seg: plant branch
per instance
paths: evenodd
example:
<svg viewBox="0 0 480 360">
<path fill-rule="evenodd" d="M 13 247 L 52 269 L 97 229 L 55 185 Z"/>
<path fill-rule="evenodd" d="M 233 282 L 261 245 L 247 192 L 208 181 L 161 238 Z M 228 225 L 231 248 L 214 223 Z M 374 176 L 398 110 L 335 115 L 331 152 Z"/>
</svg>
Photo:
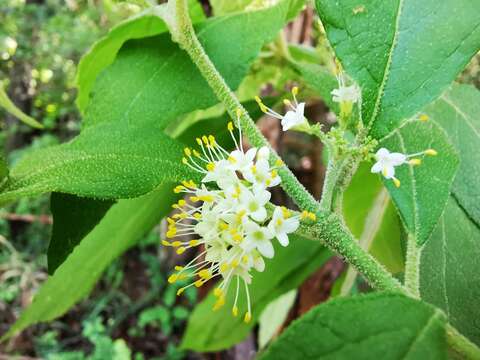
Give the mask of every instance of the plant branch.
<svg viewBox="0 0 480 360">
<path fill-rule="evenodd" d="M 419 271 L 421 252 L 422 248 L 417 245 L 415 236 L 409 233 L 407 241 L 407 246 L 405 268 L 405 278 L 404 285 L 413 296 L 420 299 L 419 280 Z"/>
<path fill-rule="evenodd" d="M 320 211 L 319 204 L 286 166 L 282 166 L 278 172 L 282 180 L 282 186 L 287 193 L 301 209 L 317 213 L 317 222 L 306 228 L 301 226 L 307 235 L 321 241 L 328 247 L 344 258 L 364 276 L 371 286 L 379 290 L 396 291 L 412 296 L 409 292 L 375 259 L 360 247 L 342 221 L 336 214 Z M 253 145 L 257 147 L 268 146 L 271 150 L 271 163 L 281 160 L 261 133 L 207 55 L 204 50 L 195 33 L 190 19 L 186 0 L 169 0 L 170 10 L 174 12 L 165 19 L 169 25 L 174 38 L 189 55 L 217 97 L 224 105 L 232 118 L 236 118 L 237 109 L 241 111 L 240 122 L 244 133 Z M 451 346 L 458 352 L 466 355 L 475 354 L 478 349 L 452 327 L 447 333 Z"/>
</svg>

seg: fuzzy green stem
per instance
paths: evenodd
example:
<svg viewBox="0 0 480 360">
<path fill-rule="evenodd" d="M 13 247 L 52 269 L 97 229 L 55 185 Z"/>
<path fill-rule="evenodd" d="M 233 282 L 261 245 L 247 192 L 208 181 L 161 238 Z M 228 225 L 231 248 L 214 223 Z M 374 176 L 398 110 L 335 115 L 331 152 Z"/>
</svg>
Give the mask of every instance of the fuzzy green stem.
<svg viewBox="0 0 480 360">
<path fill-rule="evenodd" d="M 407 241 L 407 246 L 405 268 L 405 278 L 404 285 L 412 295 L 417 298 L 420 298 L 419 281 L 419 271 L 421 252 L 422 248 L 417 245 L 415 236 L 409 233 Z"/>
<path fill-rule="evenodd" d="M 338 215 L 332 213 L 319 219 L 314 225 L 306 226 L 302 224 L 299 233 L 308 237 L 320 240 L 326 246 L 334 251 L 339 255 L 344 258 L 358 271 L 363 274 L 368 283 L 374 288 L 378 290 L 403 292 L 402 293 L 409 295 L 398 280 L 393 277 L 376 259 L 364 250 L 345 226 Z"/>
</svg>

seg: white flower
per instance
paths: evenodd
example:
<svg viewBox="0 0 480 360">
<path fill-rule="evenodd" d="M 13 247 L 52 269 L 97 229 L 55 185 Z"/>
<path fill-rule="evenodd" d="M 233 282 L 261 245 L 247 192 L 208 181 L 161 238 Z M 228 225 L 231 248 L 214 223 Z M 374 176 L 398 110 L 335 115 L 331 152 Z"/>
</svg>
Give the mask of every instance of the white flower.
<svg viewBox="0 0 480 360">
<path fill-rule="evenodd" d="M 234 186 L 238 182 L 238 178 L 235 172 L 230 169 L 231 165 L 229 161 L 223 159 L 208 164 L 208 171 L 202 180 L 202 182 L 216 182 L 221 189 L 225 189 Z"/>
<path fill-rule="evenodd" d="M 277 119 L 281 120 L 282 129 L 285 131 L 294 128 L 308 127 L 309 125 L 304 115 L 305 104 L 304 102 L 298 103 L 296 96 L 298 93 L 298 87 L 293 87 L 291 92 L 293 97 L 293 102 L 287 99 L 283 100 L 285 105 L 290 108 L 285 115 L 282 115 L 264 105 L 261 99 L 256 95 L 255 99 L 263 112 Z"/>
<path fill-rule="evenodd" d="M 253 165 L 244 172 L 242 173 L 246 180 L 258 186 L 266 188 L 269 187 L 273 187 L 281 183 L 281 181 L 276 170 L 270 168 L 268 161 L 264 159 L 260 159 Z"/>
<path fill-rule="evenodd" d="M 267 216 L 267 212 L 265 206 L 271 198 L 271 193 L 259 187 L 253 188 L 253 192 L 244 187 L 242 187 L 239 197 L 239 205 L 241 209 L 245 209 L 251 218 L 256 221 L 261 222 L 265 220 Z"/>
<path fill-rule="evenodd" d="M 372 166 L 371 171 L 373 173 L 377 173 L 381 172 L 383 176 L 387 179 L 393 179 L 395 176 L 395 167 L 403 164 L 407 161 L 407 156 L 401 153 L 391 153 L 385 148 L 380 148 L 375 155 L 377 162 Z"/>
<path fill-rule="evenodd" d="M 230 165 L 230 169 L 237 171 L 243 172 L 244 171 L 253 165 L 253 161 L 257 153 L 257 148 L 251 148 L 245 153 L 240 150 L 235 150 L 231 152 L 228 158 Z"/>
<path fill-rule="evenodd" d="M 262 255 L 268 258 L 273 258 L 274 254 L 274 249 L 271 241 L 270 240 L 274 237 L 270 230 L 266 227 L 259 226 L 257 223 L 249 221 L 245 226 L 245 237 L 244 244 L 241 246 L 248 252 L 256 248 Z"/>
<path fill-rule="evenodd" d="M 331 93 L 334 102 L 343 103 L 341 102 L 346 102 L 355 103 L 359 101 L 361 93 L 359 88 L 355 83 L 354 85 L 348 86 L 341 86 L 338 88 L 333 90 Z"/>
<path fill-rule="evenodd" d="M 424 155 L 434 156 L 438 153 L 432 149 L 428 149 L 424 151 L 418 153 L 412 154 L 407 155 L 402 153 L 391 153 L 387 148 L 381 148 L 376 152 L 375 157 L 376 161 L 372 167 L 371 170 L 372 173 L 380 173 L 387 179 L 392 179 L 396 187 L 400 187 L 400 180 L 395 177 L 395 168 L 404 164 L 417 165 L 421 164 L 422 160 L 414 157 Z"/>
<path fill-rule="evenodd" d="M 304 113 L 305 103 L 303 102 L 298 104 L 294 107 L 291 103 L 287 103 L 292 107 L 292 110 L 287 111 L 287 113 L 283 116 L 281 120 L 281 124 L 284 132 L 296 126 L 298 126 L 304 124 L 306 120 L 305 121 Z"/>
<path fill-rule="evenodd" d="M 276 207 L 273 214 L 272 218 L 268 226 L 269 229 L 274 235 L 278 240 L 282 246 L 287 246 L 289 243 L 288 234 L 296 231 L 299 226 L 299 222 L 298 217 L 292 217 L 290 213 L 286 208 Z"/>
</svg>

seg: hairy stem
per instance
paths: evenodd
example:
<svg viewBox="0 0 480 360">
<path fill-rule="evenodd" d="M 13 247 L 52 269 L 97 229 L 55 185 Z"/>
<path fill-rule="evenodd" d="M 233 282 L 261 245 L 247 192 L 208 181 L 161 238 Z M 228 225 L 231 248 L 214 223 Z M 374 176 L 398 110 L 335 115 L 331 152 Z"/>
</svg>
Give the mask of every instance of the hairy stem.
<svg viewBox="0 0 480 360">
<path fill-rule="evenodd" d="M 417 245 L 415 236 L 409 233 L 407 243 L 406 261 L 405 264 L 405 280 L 404 284 L 406 288 L 411 294 L 413 296 L 420 299 L 419 280 L 419 271 L 421 252 L 421 248 Z"/>
</svg>

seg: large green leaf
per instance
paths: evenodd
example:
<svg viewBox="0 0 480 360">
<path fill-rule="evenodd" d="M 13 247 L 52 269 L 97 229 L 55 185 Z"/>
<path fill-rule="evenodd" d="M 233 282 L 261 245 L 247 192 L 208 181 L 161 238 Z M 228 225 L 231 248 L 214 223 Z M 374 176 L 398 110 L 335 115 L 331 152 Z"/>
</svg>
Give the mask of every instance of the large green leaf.
<svg viewBox="0 0 480 360">
<path fill-rule="evenodd" d="M 452 324 L 463 334 L 480 346 L 480 309 L 479 305 L 480 293 L 480 280 L 478 266 L 478 260 L 480 256 L 480 228 L 474 223 L 470 219 L 453 198 L 451 198 L 441 219 L 435 231 L 423 250 L 421 257 L 420 280 L 421 294 L 423 299 L 443 309 Z"/>
<path fill-rule="evenodd" d="M 330 252 L 318 243 L 295 236 L 291 236 L 290 246 L 284 248 L 279 246 L 275 246 L 275 258 L 266 261 L 266 270 L 262 273 L 255 273 L 250 288 L 250 293 L 252 302 L 253 318 L 249 324 L 244 324 L 242 316 L 233 317 L 231 313 L 231 306 L 233 305 L 234 289 L 230 289 L 227 298 L 226 306 L 217 311 L 212 311 L 212 307 L 215 301 L 213 294 L 209 295 L 201 304 L 196 307 L 189 320 L 182 344 L 183 348 L 198 351 L 214 351 L 230 347 L 244 339 L 256 323 L 264 308 L 273 300 L 282 294 L 300 285 L 304 279 L 319 267 L 331 256 Z M 246 310 L 245 296 L 243 296 L 240 302 L 239 308 Z"/>
<path fill-rule="evenodd" d="M 152 36 L 167 32 L 167 28 L 164 22 L 154 13 L 162 10 L 167 5 L 163 4 L 149 9 L 119 24 L 110 30 L 106 36 L 94 43 L 89 51 L 84 55 L 79 63 L 76 79 L 76 83 L 78 90 L 77 101 L 77 105 L 83 113 L 88 105 L 91 90 L 99 73 L 113 62 L 118 52 L 125 42 L 129 40 L 143 38 Z M 190 17 L 194 23 L 204 20 L 205 16 L 201 7 L 197 0 L 189 0 Z"/>
<path fill-rule="evenodd" d="M 347 72 L 358 82 L 362 89 L 364 121 L 372 127 L 372 134 L 376 137 L 382 137 L 399 126 L 403 120 L 410 117 L 439 96 L 444 89 L 451 83 L 480 47 L 480 19 L 479 4 L 477 0 L 389 0 L 316 0 L 317 9 L 325 28 L 331 44 Z"/>
<path fill-rule="evenodd" d="M 472 86 L 464 85 L 454 85 L 451 89 L 442 95 L 437 101 L 426 108 L 425 111 L 433 121 L 437 122 L 443 128 L 458 151 L 460 156 L 460 166 L 452 190 L 455 197 L 473 220 L 480 226 L 480 135 L 480 92 Z"/>
<path fill-rule="evenodd" d="M 435 149 L 438 153 L 436 157 L 425 156 L 420 166 L 405 165 L 397 167 L 395 175 L 401 182 L 401 186 L 397 189 L 391 180 L 384 181 L 408 231 L 414 235 L 418 244 L 424 244 L 434 229 L 445 207 L 456 172 L 458 164 L 458 156 L 444 131 L 434 122 L 424 122 L 417 120 L 412 120 L 405 123 L 381 141 L 379 145 L 392 151 L 408 154 L 418 153 L 430 148 Z"/>
<path fill-rule="evenodd" d="M 343 210 L 346 223 L 349 228 L 364 248 L 367 248 L 391 273 L 397 273 L 403 271 L 403 256 L 401 246 L 401 235 L 400 222 L 398 216 L 390 198 L 378 177 L 370 173 L 370 167 L 366 164 L 362 164 L 353 178 L 351 183 L 344 195 Z"/>
<path fill-rule="evenodd" d="M 45 282 L 35 296 L 31 305 L 25 310 L 17 321 L 2 339 L 12 336 L 18 332 L 35 323 L 49 321 L 64 314 L 68 309 L 88 294 L 106 267 L 117 257 L 133 245 L 163 217 L 171 210 L 170 205 L 176 198 L 172 191 L 172 185 L 166 184 L 151 193 L 135 199 L 123 200 L 112 206 L 100 222 L 80 243 L 49 279 Z"/>
<path fill-rule="evenodd" d="M 129 41 L 122 48 L 113 63 L 100 74 L 94 87 L 84 123 L 84 127 L 92 127 L 101 123 L 114 122 L 121 126 L 150 126 L 163 129 L 177 116 L 194 110 L 211 106 L 219 102 L 185 51 L 181 50 L 170 38 L 167 33 L 150 38 Z M 266 9 L 244 13 L 240 13 L 218 18 L 213 18 L 199 24 L 195 27 L 200 41 L 214 64 L 231 88 L 236 89 L 247 72 L 251 63 L 257 56 L 263 44 L 273 39 L 289 18 L 292 9 L 297 9 L 299 0 L 282 0 L 275 5 Z"/>
<path fill-rule="evenodd" d="M 84 129 L 80 135 L 69 143 L 36 151 L 23 158 L 11 171 L 10 180 L 0 196 L 0 202 L 6 202 L 22 196 L 31 196 L 46 192 L 59 192 L 99 198 L 127 198 L 142 195 L 154 189 L 162 182 L 168 180 L 173 181 L 182 180 L 191 176 L 192 171 L 181 163 L 182 149 L 181 144 L 166 136 L 159 130 L 135 127 L 124 129 L 113 124 L 102 124 L 104 125 Z"/>
<path fill-rule="evenodd" d="M 87 234 L 97 225 L 114 202 L 106 200 L 82 198 L 72 195 L 57 193 L 52 193 L 51 198 L 51 210 L 53 217 L 53 227 L 47 255 L 48 259 L 48 269 L 49 275 L 53 273 Z"/>
<path fill-rule="evenodd" d="M 296 321 L 258 358 L 262 360 L 280 360 L 301 359 L 305 360 L 328 359 L 342 360 L 359 359 L 382 359 L 386 360 L 409 359 L 447 359 L 445 335 L 445 317 L 439 310 L 422 302 L 397 294 L 377 293 L 333 300 L 318 306 Z"/>
</svg>

